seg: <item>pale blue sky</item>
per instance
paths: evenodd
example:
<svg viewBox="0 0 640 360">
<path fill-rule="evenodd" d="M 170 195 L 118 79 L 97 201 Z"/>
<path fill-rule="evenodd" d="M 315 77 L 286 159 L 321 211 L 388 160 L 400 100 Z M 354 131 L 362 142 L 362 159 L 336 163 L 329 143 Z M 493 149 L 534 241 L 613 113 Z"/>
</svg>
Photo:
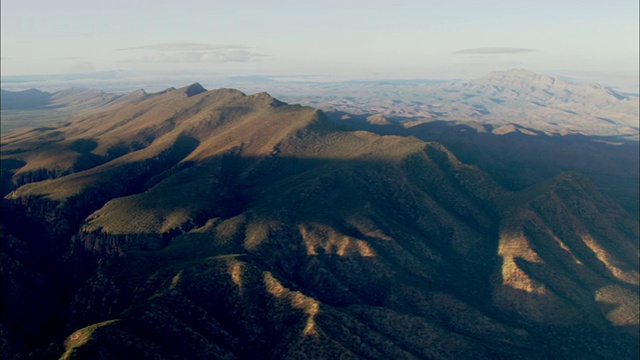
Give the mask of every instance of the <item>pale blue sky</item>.
<svg viewBox="0 0 640 360">
<path fill-rule="evenodd" d="M 121 69 L 169 72 L 203 70 L 228 74 L 317 74 L 353 78 L 379 77 L 402 78 L 468 77 L 481 75 L 489 71 L 516 67 L 561 75 L 593 77 L 614 85 L 616 81 L 638 81 L 638 0 L 560 0 L 516 1 L 498 0 L 472 1 L 390 0 L 318 1 L 311 3 L 290 0 L 244 1 L 187 0 L 166 2 L 143 0 L 80 1 L 76 0 L 1 0 L 2 75 L 65 73 Z"/>
</svg>

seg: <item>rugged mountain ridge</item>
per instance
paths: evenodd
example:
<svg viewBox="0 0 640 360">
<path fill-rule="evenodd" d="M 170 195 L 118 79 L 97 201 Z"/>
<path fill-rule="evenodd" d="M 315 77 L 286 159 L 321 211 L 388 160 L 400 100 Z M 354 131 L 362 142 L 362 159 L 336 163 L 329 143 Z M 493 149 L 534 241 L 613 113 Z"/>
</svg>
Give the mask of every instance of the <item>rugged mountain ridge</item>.
<svg viewBox="0 0 640 360">
<path fill-rule="evenodd" d="M 579 173 L 568 173 L 517 192 L 505 188 L 478 168 L 463 163 L 441 144 L 400 136 L 383 136 L 341 128 L 315 109 L 281 103 L 265 93 L 247 96 L 233 89 L 206 90 L 197 84 L 156 94 L 140 94 L 55 128 L 17 132 L 3 137 L 2 160 L 14 164 L 4 172 L 5 184 L 14 184 L 3 201 L 2 236 L 3 309 L 1 330 L 4 354 L 70 358 L 130 357 L 143 358 L 349 357 L 388 358 L 457 358 L 610 356 L 629 359 L 637 355 L 637 256 L 638 224 Z M 48 179 L 26 176 L 40 170 Z M 30 316 L 32 307 L 43 310 Z"/>
<path fill-rule="evenodd" d="M 615 200 L 634 216 L 638 218 L 638 183 L 640 175 L 638 164 L 638 139 L 626 139 L 618 137 L 571 135 L 557 136 L 512 125 L 497 127 L 476 122 L 460 122 L 448 121 L 392 123 L 374 122 L 370 120 L 371 116 L 361 116 L 339 113 L 328 113 L 329 118 L 337 123 L 383 135 L 413 136 L 425 141 L 435 141 L 443 144 L 465 163 L 474 165 L 486 172 L 508 189 L 518 191 L 540 182 L 549 180 L 563 172 L 578 172 L 585 175 L 597 185 L 599 189 Z"/>
</svg>

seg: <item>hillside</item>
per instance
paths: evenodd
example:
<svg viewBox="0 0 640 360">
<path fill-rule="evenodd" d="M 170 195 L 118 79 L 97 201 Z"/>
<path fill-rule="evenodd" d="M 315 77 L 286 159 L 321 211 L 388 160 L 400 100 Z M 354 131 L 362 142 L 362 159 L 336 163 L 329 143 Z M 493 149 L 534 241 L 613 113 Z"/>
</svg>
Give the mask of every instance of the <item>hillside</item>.
<svg viewBox="0 0 640 360">
<path fill-rule="evenodd" d="M 639 203 L 638 185 L 640 177 L 638 158 L 639 146 L 637 139 L 628 139 L 612 136 L 586 136 L 578 134 L 551 135 L 514 125 L 495 126 L 472 121 L 419 121 L 400 123 L 384 122 L 379 115 L 356 115 L 339 112 L 331 112 L 326 115 L 336 123 L 360 130 L 364 130 L 384 135 L 413 136 L 425 141 L 436 141 L 443 144 L 465 163 L 474 165 L 491 176 L 503 186 L 516 192 L 539 182 L 549 180 L 563 172 L 575 171 L 585 175 L 597 185 L 599 189 L 615 200 L 638 219 Z M 371 121 L 372 117 L 378 117 L 378 121 Z"/>
<path fill-rule="evenodd" d="M 286 104 L 265 93 L 246 95 L 234 89 L 206 90 L 198 84 L 151 94 L 138 91 L 56 126 L 12 132 L 2 137 L 3 178 L 1 344 L 5 357 L 84 359 L 107 358 L 441 358 L 636 358 L 638 354 L 638 222 L 583 175 L 569 171 L 514 191 L 475 166 L 463 163 L 444 145 L 408 137 L 349 130 L 313 108 Z"/>
</svg>

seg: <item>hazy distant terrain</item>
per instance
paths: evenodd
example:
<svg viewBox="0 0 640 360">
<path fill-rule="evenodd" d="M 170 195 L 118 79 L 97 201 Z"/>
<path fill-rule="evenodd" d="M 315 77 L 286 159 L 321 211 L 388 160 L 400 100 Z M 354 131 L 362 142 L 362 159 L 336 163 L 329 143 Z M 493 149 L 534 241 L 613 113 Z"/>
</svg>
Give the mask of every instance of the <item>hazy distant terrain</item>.
<svg viewBox="0 0 640 360">
<path fill-rule="evenodd" d="M 48 126 L 61 121 L 67 120 L 84 112 L 93 110 L 109 103 L 121 96 L 113 94 L 107 94 L 99 90 L 73 88 L 50 93 L 34 89 L 19 91 L 0 90 L 0 115 L 2 119 L 0 130 L 3 134 L 19 128 Z"/>
<path fill-rule="evenodd" d="M 560 135 L 574 134 L 610 136 L 622 136 L 637 140 L 640 114 L 640 99 L 637 94 L 625 94 L 598 84 L 581 83 L 515 69 L 492 73 L 478 79 L 449 81 L 437 80 L 385 80 L 375 81 L 319 82 L 264 76 L 219 78 L 212 78 L 202 83 L 211 88 L 231 87 L 251 93 L 266 91 L 289 103 L 297 103 L 318 108 L 328 112 L 335 111 L 358 115 L 373 115 L 379 117 L 375 121 L 406 122 L 408 127 L 421 122 L 441 121 L 471 122 L 491 125 L 499 132 L 509 132 L 512 125 L 522 129 Z M 135 90 L 136 81 L 125 82 L 119 86 L 103 84 L 116 93 L 123 94 Z M 164 89 L 163 85 L 156 84 L 151 88 Z M 55 81 L 42 83 L 51 86 Z M 17 87 L 21 83 L 10 84 Z"/>
<path fill-rule="evenodd" d="M 504 72 L 495 72 L 479 79 L 451 82 L 409 81 L 318 84 L 314 87 L 292 84 L 274 92 L 288 102 L 299 102 L 329 111 L 334 110 L 352 114 L 380 115 L 390 122 L 408 122 L 412 125 L 417 122 L 442 121 L 472 122 L 492 125 L 496 128 L 503 125 L 515 125 L 525 129 L 541 131 L 547 134 L 575 134 L 638 137 L 639 99 L 636 95 L 622 94 L 600 85 L 592 84 L 577 84 L 524 70 L 511 70 Z"/>
<path fill-rule="evenodd" d="M 507 127 L 478 122 L 436 121 L 399 122 L 379 114 L 333 112 L 328 115 L 312 107 L 289 105 L 263 92 L 250 95 L 231 89 L 205 90 L 200 84 L 153 93 L 140 90 L 111 98 L 97 93 L 73 104 L 93 104 L 68 121 L 43 128 L 17 130 L 2 135 L 2 283 L 0 317 L 0 346 L 6 357 L 81 359 L 110 358 L 382 358 L 608 358 L 635 359 L 638 355 L 638 221 L 628 210 L 627 190 L 638 183 L 631 141 L 615 137 L 589 137 L 578 134 L 561 135 L 512 124 Z M 620 181 L 600 181 L 610 173 Z M 613 129 L 627 129 L 621 119 Z"/>
</svg>

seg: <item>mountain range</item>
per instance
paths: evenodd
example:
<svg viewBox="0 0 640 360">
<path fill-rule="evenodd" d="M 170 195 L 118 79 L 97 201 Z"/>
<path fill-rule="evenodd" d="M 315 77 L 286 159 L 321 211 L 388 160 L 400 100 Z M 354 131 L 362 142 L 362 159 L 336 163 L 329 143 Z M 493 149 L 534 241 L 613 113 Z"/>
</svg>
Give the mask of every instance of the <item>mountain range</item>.
<svg viewBox="0 0 640 360">
<path fill-rule="evenodd" d="M 2 136 L 2 210 L 0 340 L 3 357 L 82 359 L 111 358 L 442 358 L 638 358 L 638 222 L 621 201 L 587 175 L 559 167 L 541 170 L 529 161 L 529 173 L 541 175 L 526 183 L 511 184 L 487 159 L 437 141 L 426 141 L 408 133 L 384 134 L 387 128 L 417 129 L 426 124 L 403 125 L 350 117 L 331 118 L 315 108 L 284 103 L 265 93 L 250 95 L 231 89 L 206 90 L 198 83 L 153 94 L 138 91 L 104 101 L 62 123 L 10 132 Z M 483 125 L 468 133 L 494 138 L 557 139 L 543 131 L 536 136 L 513 132 L 501 136 Z M 599 144 L 611 154 L 625 145 L 601 138 Z M 430 128 L 461 130 L 457 122 Z M 355 128 L 360 124 L 380 133 Z"/>
<path fill-rule="evenodd" d="M 538 74 L 527 70 L 514 69 L 506 71 L 495 72 L 476 79 L 440 82 L 426 81 L 413 81 L 317 84 L 309 87 L 302 84 L 282 84 L 282 89 L 274 85 L 275 93 L 286 101 L 302 102 L 328 112 L 335 111 L 358 115 L 382 115 L 388 122 L 415 124 L 436 121 L 472 122 L 484 125 L 493 125 L 497 133 L 511 132 L 513 126 L 530 131 L 538 131 L 550 135 L 579 134 L 589 136 L 625 136 L 632 139 L 638 139 L 640 101 L 637 94 L 625 94 L 599 84 L 569 82 L 558 77 Z"/>
<path fill-rule="evenodd" d="M 637 93 L 627 93 L 599 84 L 582 82 L 520 69 L 513 69 L 505 71 L 497 71 L 475 79 L 463 80 L 419 80 L 323 81 L 264 76 L 214 77 L 204 74 L 198 75 L 207 79 L 207 85 L 216 88 L 232 87 L 251 93 L 267 91 L 283 101 L 315 107 L 326 112 L 341 112 L 353 115 L 381 116 L 388 122 L 412 124 L 437 121 L 458 122 L 472 122 L 494 126 L 496 133 L 509 133 L 515 125 L 523 131 L 538 131 L 550 135 L 579 134 L 589 136 L 615 136 L 638 139 L 640 100 Z M 28 126 L 44 126 L 48 122 L 42 110 L 48 110 L 49 122 L 63 120 L 83 110 L 107 103 L 139 86 L 137 82 L 128 83 L 124 78 L 117 81 L 123 85 L 111 87 L 117 95 L 79 88 L 67 89 L 65 83 L 29 82 L 25 84 L 39 84 L 54 89 L 65 89 L 51 92 L 44 92 L 34 89 L 19 91 L 2 90 L 3 132 L 26 126 L 24 122 L 29 120 Z M 153 87 L 161 89 L 168 80 L 157 79 Z M 13 111 L 27 109 L 37 112 L 26 114 Z M 14 89 L 21 83 L 6 82 Z M 73 105 L 73 112 L 61 113 L 65 109 L 70 110 L 69 105 Z M 87 82 L 89 89 L 98 85 Z"/>
</svg>

